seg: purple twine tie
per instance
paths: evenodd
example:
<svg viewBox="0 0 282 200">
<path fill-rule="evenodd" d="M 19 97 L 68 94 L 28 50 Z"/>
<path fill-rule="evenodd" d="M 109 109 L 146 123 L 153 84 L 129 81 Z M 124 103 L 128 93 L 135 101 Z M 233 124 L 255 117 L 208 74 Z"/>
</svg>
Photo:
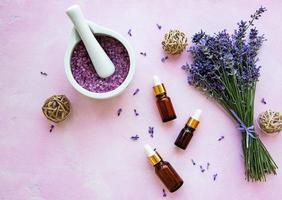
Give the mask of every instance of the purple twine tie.
<svg viewBox="0 0 282 200">
<path fill-rule="evenodd" d="M 255 134 L 254 125 L 252 125 L 249 127 L 247 127 L 244 123 L 239 117 L 233 110 L 230 110 L 230 111 L 235 118 L 239 124 L 238 130 L 239 129 L 242 133 L 245 132 L 246 134 L 246 147 L 248 148 L 249 141 L 249 137 L 251 137 L 255 139 L 256 139 L 256 136 L 252 134 Z"/>
</svg>

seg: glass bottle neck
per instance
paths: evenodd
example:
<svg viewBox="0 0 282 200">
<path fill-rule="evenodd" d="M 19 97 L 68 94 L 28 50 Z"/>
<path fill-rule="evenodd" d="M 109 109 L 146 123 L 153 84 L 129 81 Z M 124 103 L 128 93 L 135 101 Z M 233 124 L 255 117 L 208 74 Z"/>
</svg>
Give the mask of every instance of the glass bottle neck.
<svg viewBox="0 0 282 200">
<path fill-rule="evenodd" d="M 157 98 L 160 98 L 167 97 L 166 92 L 156 95 Z"/>
</svg>

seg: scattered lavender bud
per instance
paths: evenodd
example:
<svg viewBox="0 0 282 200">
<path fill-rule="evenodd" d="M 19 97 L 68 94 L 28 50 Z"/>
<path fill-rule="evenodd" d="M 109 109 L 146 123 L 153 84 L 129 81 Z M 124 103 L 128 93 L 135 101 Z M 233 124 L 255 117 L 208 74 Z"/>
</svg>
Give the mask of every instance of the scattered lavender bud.
<svg viewBox="0 0 282 200">
<path fill-rule="evenodd" d="M 138 116 L 139 114 L 135 108 L 134 110 L 135 116 Z"/>
<path fill-rule="evenodd" d="M 200 166 L 200 167 L 202 174 L 205 170 L 202 166 L 201 164 Z"/>
<path fill-rule="evenodd" d="M 154 127 L 149 126 L 148 131 L 148 132 L 153 139 L 154 136 Z"/>
<path fill-rule="evenodd" d="M 263 104 L 267 104 L 267 101 L 266 103 L 265 98 L 262 98 L 261 101 Z"/>
<path fill-rule="evenodd" d="M 140 52 L 141 55 L 146 56 L 147 55 L 146 52 Z"/>
<path fill-rule="evenodd" d="M 186 64 L 181 66 L 182 69 L 184 70 L 188 68 L 189 66 L 189 64 L 187 62 Z"/>
<path fill-rule="evenodd" d="M 217 173 L 213 175 L 213 181 L 215 181 L 218 175 Z"/>
<path fill-rule="evenodd" d="M 208 163 L 207 161 L 207 165 L 206 169 L 208 170 L 210 165 L 209 161 Z"/>
<path fill-rule="evenodd" d="M 192 164 L 195 165 L 196 165 L 196 164 L 192 158 L 191 160 Z"/>
<path fill-rule="evenodd" d="M 167 195 L 165 189 L 163 189 L 163 197 L 166 197 Z"/>
<path fill-rule="evenodd" d="M 140 137 L 136 134 L 135 136 L 131 136 L 131 138 L 133 141 L 137 141 L 139 138 Z"/>
<path fill-rule="evenodd" d="M 162 27 L 162 26 L 158 24 L 156 24 L 157 27 L 160 31 Z"/>
<path fill-rule="evenodd" d="M 134 92 L 133 95 L 135 95 L 140 91 L 138 87 Z"/>
<path fill-rule="evenodd" d="M 132 36 L 131 29 L 128 30 L 128 34 L 131 38 Z"/>
<path fill-rule="evenodd" d="M 53 125 L 51 125 L 50 128 L 49 132 L 52 132 L 55 126 Z"/>
<path fill-rule="evenodd" d="M 156 148 L 152 149 L 155 151 L 156 151 Z"/>
<path fill-rule="evenodd" d="M 161 61 L 162 62 L 164 63 L 168 58 L 168 56 L 166 56 L 162 58 Z"/>
<path fill-rule="evenodd" d="M 41 70 L 40 74 L 45 76 L 49 75 L 45 72 L 42 72 Z"/>
<path fill-rule="evenodd" d="M 220 141 L 224 139 L 224 136 L 222 136 L 217 140 Z"/>
<path fill-rule="evenodd" d="M 117 114 L 119 117 L 122 111 L 122 108 L 120 108 L 117 110 Z"/>
</svg>

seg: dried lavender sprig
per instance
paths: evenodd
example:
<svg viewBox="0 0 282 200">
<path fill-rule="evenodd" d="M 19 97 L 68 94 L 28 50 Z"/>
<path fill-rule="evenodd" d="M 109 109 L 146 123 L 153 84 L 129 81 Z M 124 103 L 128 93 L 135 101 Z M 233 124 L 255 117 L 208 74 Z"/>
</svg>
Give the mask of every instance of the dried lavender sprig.
<svg viewBox="0 0 282 200">
<path fill-rule="evenodd" d="M 266 101 L 265 98 L 262 98 L 261 101 L 261 103 L 266 104 L 268 103 Z"/>
<path fill-rule="evenodd" d="M 128 34 L 131 38 L 132 36 L 132 30 L 130 28 L 128 31 Z"/>
<path fill-rule="evenodd" d="M 163 191 L 163 197 L 166 197 L 167 195 L 165 189 L 161 190 Z"/>
<path fill-rule="evenodd" d="M 200 165 L 200 169 L 202 173 L 206 171 L 205 170 L 202 166 L 203 165 Z"/>
<path fill-rule="evenodd" d="M 218 175 L 217 173 L 213 175 L 213 181 L 215 181 Z"/>
<path fill-rule="evenodd" d="M 42 72 L 41 70 L 40 74 L 44 76 L 45 76 L 49 75 L 45 72 Z"/>
<path fill-rule="evenodd" d="M 258 20 L 265 11 L 267 11 L 266 7 L 262 7 L 262 6 L 257 10 L 256 10 L 254 14 L 251 15 L 251 20 L 249 20 L 249 24 L 252 26 L 255 25 L 253 24 L 254 20 Z"/>
<path fill-rule="evenodd" d="M 134 91 L 133 96 L 134 96 L 141 90 L 138 88 Z"/>
<path fill-rule="evenodd" d="M 145 56 L 147 55 L 146 52 L 140 52 L 140 55 Z"/>
<path fill-rule="evenodd" d="M 218 138 L 218 141 L 220 141 L 224 139 L 224 136 L 220 136 L 222 137 Z"/>
<path fill-rule="evenodd" d="M 55 127 L 53 124 L 50 126 L 50 128 L 49 132 L 52 132 Z"/>
<path fill-rule="evenodd" d="M 117 111 L 117 116 L 121 116 L 120 115 L 122 111 L 122 108 L 119 108 Z"/>
<path fill-rule="evenodd" d="M 139 116 L 139 114 L 135 108 L 134 111 L 135 116 Z"/>
<path fill-rule="evenodd" d="M 209 170 L 210 164 L 208 161 L 207 164 L 206 169 Z"/>
<path fill-rule="evenodd" d="M 139 138 L 140 137 L 136 134 L 135 136 L 131 136 L 131 138 L 133 141 L 137 141 Z"/>
<path fill-rule="evenodd" d="M 161 62 L 165 63 L 164 62 L 168 59 L 168 56 L 164 56 L 166 57 L 161 58 Z"/>
<path fill-rule="evenodd" d="M 153 139 L 154 136 L 154 127 L 149 126 L 148 131 L 148 132 Z"/>
</svg>

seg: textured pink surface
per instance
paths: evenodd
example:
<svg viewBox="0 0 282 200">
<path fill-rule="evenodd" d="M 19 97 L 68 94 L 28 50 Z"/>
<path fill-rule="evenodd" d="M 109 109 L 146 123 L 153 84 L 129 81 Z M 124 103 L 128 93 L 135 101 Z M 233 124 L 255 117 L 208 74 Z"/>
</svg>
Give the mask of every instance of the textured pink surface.
<svg viewBox="0 0 282 200">
<path fill-rule="evenodd" d="M 121 96 L 105 101 L 96 101 L 85 97 L 76 92 L 68 82 L 64 74 L 63 59 L 72 25 L 63 11 L 75 1 L 55 0 L 51 1 L 19 0 L 0 0 L 0 57 L 1 61 L 0 76 L 1 101 L 0 112 L 0 200 L 37 200 L 138 199 L 163 199 L 162 194 L 163 186 L 155 175 L 153 169 L 147 161 L 142 145 L 148 143 L 157 148 L 163 157 L 167 159 L 181 175 L 185 182 L 180 190 L 172 194 L 168 193 L 167 199 L 227 199 L 231 200 L 242 199 L 270 200 L 282 198 L 282 179 L 279 169 L 277 176 L 268 176 L 267 183 L 249 183 L 244 180 L 244 170 L 241 155 L 240 134 L 235 130 L 235 125 L 217 105 L 186 84 L 186 78 L 180 66 L 188 60 L 186 53 L 174 58 L 169 58 L 164 64 L 160 60 L 164 56 L 160 44 L 163 33 L 171 28 L 178 28 L 190 35 L 202 29 L 210 33 L 226 28 L 231 32 L 235 27 L 236 22 L 242 18 L 246 20 L 252 12 L 262 4 L 269 9 L 258 24 L 259 30 L 267 35 L 268 40 L 263 46 L 260 53 L 260 63 L 263 67 L 260 81 L 257 88 L 255 116 L 269 107 L 282 111 L 282 55 L 282 41 L 281 10 L 282 4 L 281 0 L 265 1 L 249 1 L 239 0 L 229 1 L 211 0 L 189 1 L 185 0 L 177 1 L 78 1 L 87 17 L 97 23 L 115 30 L 127 37 L 134 47 L 137 55 L 137 70 L 132 83 Z M 72 102 L 72 115 L 68 120 L 54 128 L 53 132 L 49 133 L 50 124 L 41 113 L 41 106 L 44 99 L 53 94 L 66 94 Z M 153 74 L 158 74 L 165 83 L 169 94 L 173 101 L 178 117 L 173 123 L 161 124 L 151 87 Z M 173 144 L 176 137 L 189 115 L 195 108 L 201 108 L 205 111 L 200 125 L 188 148 L 185 152 L 176 149 Z M 280 167 L 282 166 L 281 148 L 282 136 L 272 137 L 261 136 L 263 141 Z M 200 173 L 199 164 L 206 165 L 206 161 L 211 163 L 210 170 Z M 155 137 L 151 138 L 147 132 L 148 126 L 155 126 Z M 130 141 L 130 137 L 136 134 L 140 135 L 139 141 Z M 119 107 L 124 108 L 120 117 L 116 117 L 116 112 Z M 131 95 L 137 87 L 141 90 L 136 96 Z M 218 172 L 218 179 L 214 182 L 211 176 Z M 260 102 L 262 96 L 267 100 L 267 106 Z M 134 107 L 141 114 L 137 117 L 133 114 Z M 155 23 L 160 23 L 164 27 L 159 31 Z M 132 28 L 132 37 L 127 36 L 127 30 Z M 142 51 L 148 52 L 146 58 L 138 53 Z M 40 75 L 40 71 L 48 72 L 48 77 Z M 222 135 L 226 136 L 220 143 L 216 140 Z M 190 159 L 194 159 L 197 165 L 193 166 Z"/>
</svg>

